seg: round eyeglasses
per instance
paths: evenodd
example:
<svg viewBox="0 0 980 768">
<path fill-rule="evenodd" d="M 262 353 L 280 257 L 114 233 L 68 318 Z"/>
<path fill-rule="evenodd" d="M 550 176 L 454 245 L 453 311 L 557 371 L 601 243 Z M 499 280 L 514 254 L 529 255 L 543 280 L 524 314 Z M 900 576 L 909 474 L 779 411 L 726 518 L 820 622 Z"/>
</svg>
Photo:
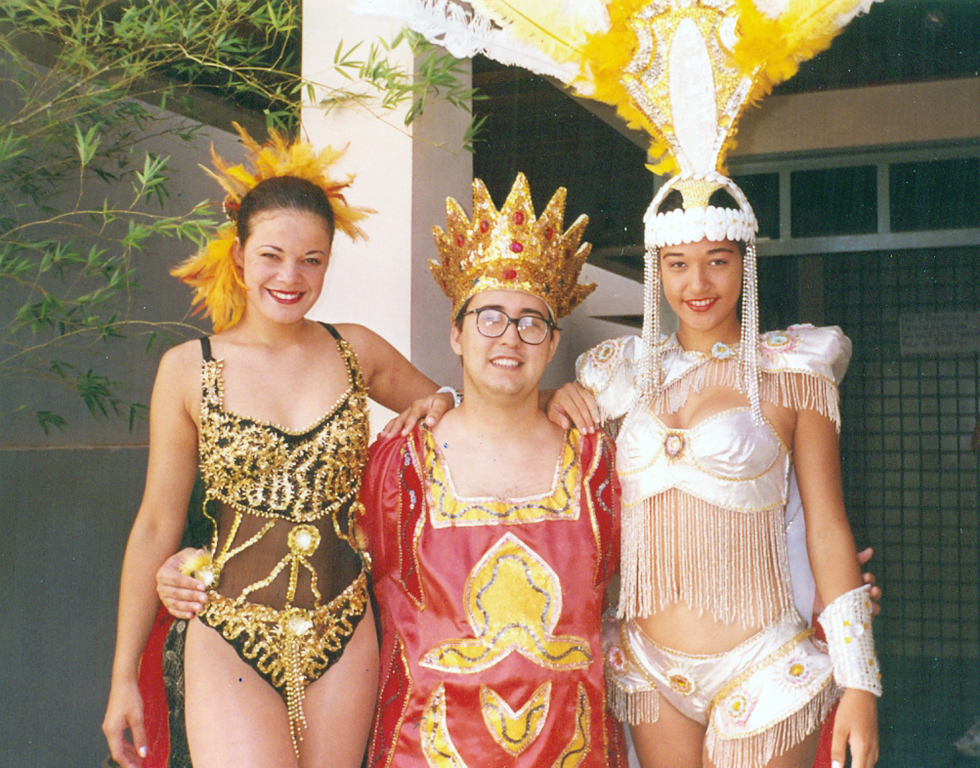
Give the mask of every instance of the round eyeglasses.
<svg viewBox="0 0 980 768">
<path fill-rule="evenodd" d="M 480 334 L 489 338 L 497 338 L 504 334 L 511 323 L 515 325 L 518 335 L 522 342 L 532 345 L 539 345 L 545 340 L 551 329 L 557 327 L 552 321 L 536 315 L 525 315 L 518 318 L 512 318 L 500 310 L 490 307 L 484 307 L 465 312 L 464 316 L 472 314 L 476 315 L 476 327 Z"/>
</svg>

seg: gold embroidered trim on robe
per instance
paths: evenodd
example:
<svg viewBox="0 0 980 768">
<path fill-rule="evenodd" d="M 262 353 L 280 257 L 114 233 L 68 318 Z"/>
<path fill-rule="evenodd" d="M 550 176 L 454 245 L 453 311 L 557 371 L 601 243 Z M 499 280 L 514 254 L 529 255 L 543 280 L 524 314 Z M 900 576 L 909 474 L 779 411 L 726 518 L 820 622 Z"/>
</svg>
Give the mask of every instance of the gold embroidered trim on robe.
<svg viewBox="0 0 980 768">
<path fill-rule="evenodd" d="M 571 739 L 557 759 L 552 763 L 552 768 L 574 768 L 584 761 L 590 750 L 590 742 L 589 737 L 591 722 L 591 707 L 583 684 L 579 682 L 577 693 L 577 704 L 575 714 L 575 731 Z"/>
<path fill-rule="evenodd" d="M 392 655 L 394 659 L 385 678 L 381 683 L 377 709 L 375 713 L 376 723 L 370 738 L 368 760 L 370 765 L 377 767 L 380 761 L 374 756 L 387 754 L 382 766 L 389 768 L 396 754 L 395 745 L 383 743 L 388 729 L 384 709 L 392 704 L 398 704 L 399 710 L 394 726 L 390 728 L 390 733 L 397 734 L 401 732 L 406 712 L 411 701 L 411 696 L 414 685 L 408 660 L 405 653 L 405 645 L 400 636 L 396 634 Z M 393 684 L 404 683 L 405 689 L 390 689 Z"/>
<path fill-rule="evenodd" d="M 562 585 L 557 575 L 547 562 L 512 533 L 507 533 L 481 557 L 468 576 L 464 591 L 464 607 L 475 637 L 447 640 L 426 653 L 419 663 L 423 666 L 453 673 L 475 673 L 492 667 L 514 651 L 541 667 L 558 670 L 587 668 L 592 662 L 593 657 L 588 641 L 578 636 L 556 636 L 552 634 L 562 612 Z"/>
<path fill-rule="evenodd" d="M 441 683 L 431 695 L 426 704 L 419 724 L 421 749 L 426 760 L 431 768 L 467 768 L 452 739 L 448 729 L 445 686 Z"/>
<path fill-rule="evenodd" d="M 569 430 L 566 434 L 561 456 L 557 463 L 551 489 L 547 493 L 521 499 L 501 501 L 491 497 L 461 498 L 455 493 L 449 469 L 436 448 L 435 439 L 429 429 L 424 429 L 425 443 L 425 459 L 431 502 L 430 522 L 434 528 L 528 524 L 556 520 L 577 520 L 579 515 L 578 481 L 579 463 L 576 448 L 579 437 L 577 430 Z"/>
<path fill-rule="evenodd" d="M 615 481 L 615 460 L 614 445 L 610 438 L 599 432 L 595 444 L 596 448 L 581 484 L 586 489 L 585 498 L 597 554 L 593 582 L 594 586 L 607 583 L 618 567 L 619 536 L 603 537 L 603 530 L 615 526 L 613 518 L 621 513 L 615 508 L 618 495 L 613 492 L 610 487 Z M 596 473 L 600 466 L 606 466 L 610 469 L 593 484 L 596 479 Z"/>
<path fill-rule="evenodd" d="M 425 528 L 426 520 L 424 498 L 425 475 L 423 467 L 424 462 L 411 439 L 405 445 L 401 454 L 401 467 L 399 471 L 399 494 L 397 498 L 398 524 L 394 538 L 397 544 L 399 566 L 395 572 L 397 580 L 406 594 L 419 610 L 425 610 L 427 602 L 421 578 L 421 565 L 419 559 L 419 540 Z"/>
<path fill-rule="evenodd" d="M 709 613 L 715 620 L 747 627 L 772 625 L 780 617 L 795 611 L 785 541 L 784 510 L 780 507 L 759 511 L 743 512 L 721 508 L 698 499 L 676 489 L 670 489 L 631 508 L 623 510 L 622 535 L 620 618 L 644 617 L 678 602 Z"/>
<path fill-rule="evenodd" d="M 538 737 L 543 729 L 549 713 L 552 684 L 550 680 L 537 689 L 525 703 L 515 710 L 493 689 L 485 685 L 480 687 L 481 711 L 485 725 L 494 739 L 506 752 L 515 757 L 523 753 Z"/>
</svg>

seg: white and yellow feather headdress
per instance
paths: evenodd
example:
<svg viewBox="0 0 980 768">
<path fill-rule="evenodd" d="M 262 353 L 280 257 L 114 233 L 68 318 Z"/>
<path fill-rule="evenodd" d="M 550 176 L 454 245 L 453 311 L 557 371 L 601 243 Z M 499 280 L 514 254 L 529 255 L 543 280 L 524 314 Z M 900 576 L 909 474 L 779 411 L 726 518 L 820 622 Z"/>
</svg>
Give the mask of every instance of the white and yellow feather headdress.
<svg viewBox="0 0 980 768">
<path fill-rule="evenodd" d="M 649 133 L 653 172 L 676 174 L 661 187 L 645 215 L 646 262 L 644 336 L 648 357 L 643 369 L 646 391 L 659 389 L 659 274 L 657 252 L 660 247 L 704 239 L 741 241 L 746 244 L 742 334 L 743 384 L 758 416 L 758 387 L 755 351 L 758 331 L 754 245 L 757 220 L 744 194 L 725 174 L 725 155 L 734 145 L 738 121 L 745 108 L 763 98 L 774 86 L 795 74 L 800 64 L 823 50 L 854 16 L 865 11 L 877 0 L 468 0 L 356 0 L 359 10 L 395 16 L 460 58 L 481 53 L 502 63 L 518 65 L 565 82 L 580 96 L 611 104 L 630 126 Z M 737 204 L 738 210 L 710 205 L 712 193 L 724 188 Z M 659 211 L 666 196 L 675 189 L 683 196 L 683 210 Z"/>
</svg>

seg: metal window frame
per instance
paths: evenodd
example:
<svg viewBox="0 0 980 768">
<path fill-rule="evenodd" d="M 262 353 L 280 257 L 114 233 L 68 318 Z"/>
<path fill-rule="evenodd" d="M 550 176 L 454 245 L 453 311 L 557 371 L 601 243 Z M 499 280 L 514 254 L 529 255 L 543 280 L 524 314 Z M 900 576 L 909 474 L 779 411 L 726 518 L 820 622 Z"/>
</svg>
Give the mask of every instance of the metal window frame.
<svg viewBox="0 0 980 768">
<path fill-rule="evenodd" d="M 922 162 L 951 159 L 980 158 L 980 141 L 967 141 L 958 143 L 924 144 L 876 149 L 819 152 L 802 154 L 730 159 L 729 170 L 732 175 L 778 174 L 779 179 L 780 239 L 761 239 L 757 242 L 758 254 L 766 257 L 841 252 L 857 252 L 980 245 L 980 228 L 925 230 L 913 232 L 892 232 L 890 220 L 890 166 L 897 163 Z M 793 171 L 864 166 L 877 167 L 878 232 L 871 234 L 849 235 L 804 238 L 793 238 L 791 232 L 792 202 L 790 178 Z"/>
</svg>

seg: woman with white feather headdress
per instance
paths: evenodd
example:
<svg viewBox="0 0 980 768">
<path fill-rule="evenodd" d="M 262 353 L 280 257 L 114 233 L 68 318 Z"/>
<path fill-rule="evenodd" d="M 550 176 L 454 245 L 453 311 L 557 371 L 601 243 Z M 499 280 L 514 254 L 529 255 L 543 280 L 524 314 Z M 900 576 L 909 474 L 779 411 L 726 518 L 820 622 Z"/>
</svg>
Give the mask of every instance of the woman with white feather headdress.
<svg viewBox="0 0 980 768">
<path fill-rule="evenodd" d="M 850 357 L 850 343 L 839 329 L 799 326 L 759 335 L 755 266 L 756 217 L 743 192 L 723 174 L 742 111 L 788 77 L 874 0 L 474 0 L 360 0 L 360 8 L 396 15 L 458 56 L 483 55 L 560 79 L 579 95 L 614 105 L 626 122 L 649 132 L 656 171 L 676 174 L 659 190 L 645 217 L 646 267 L 643 335 L 608 341 L 581 357 L 576 368 L 580 384 L 562 388 L 550 409 L 573 417 L 580 428 L 595 420 L 616 427 L 623 500 L 622 584 L 618 626 L 607 642 L 606 665 L 611 705 L 629 725 L 644 768 L 673 765 L 801 767 L 812 764 L 819 726 L 839 700 L 831 753 L 836 764 L 864 768 L 877 762 L 876 698 L 882 689 L 871 631 L 871 604 L 862 582 L 843 502 L 840 477 L 838 385 Z M 819 594 L 829 604 L 820 616 L 828 644 L 820 643 L 793 603 L 784 517 L 794 471 L 805 510 L 809 557 Z M 660 336 L 660 290 L 679 317 L 679 331 L 668 339 Z"/>
</svg>

